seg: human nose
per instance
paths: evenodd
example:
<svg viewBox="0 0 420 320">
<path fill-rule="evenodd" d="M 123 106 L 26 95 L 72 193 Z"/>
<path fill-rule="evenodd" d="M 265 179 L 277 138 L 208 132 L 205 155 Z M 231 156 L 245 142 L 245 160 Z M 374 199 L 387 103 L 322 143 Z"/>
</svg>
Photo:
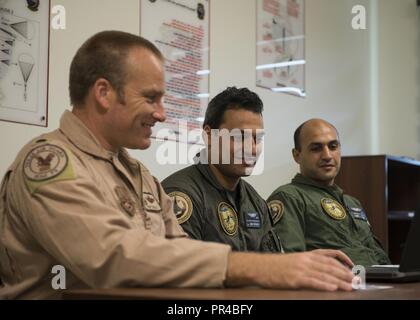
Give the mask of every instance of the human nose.
<svg viewBox="0 0 420 320">
<path fill-rule="evenodd" d="M 257 136 L 252 133 L 254 132 L 245 132 L 244 135 L 244 143 L 243 150 L 245 155 L 254 159 L 254 158 L 259 156 L 261 145 L 260 141 L 259 141 Z"/>
<path fill-rule="evenodd" d="M 162 98 L 157 104 L 157 106 L 156 111 L 153 112 L 153 116 L 156 121 L 163 122 L 166 120 L 166 114 Z"/>
<path fill-rule="evenodd" d="M 257 142 L 255 137 L 252 137 L 252 154 L 253 156 L 257 156 Z"/>
<path fill-rule="evenodd" d="M 328 160 L 332 158 L 331 152 L 329 148 L 327 147 L 329 146 L 324 146 L 322 150 L 322 154 L 321 155 L 324 160 Z"/>
</svg>

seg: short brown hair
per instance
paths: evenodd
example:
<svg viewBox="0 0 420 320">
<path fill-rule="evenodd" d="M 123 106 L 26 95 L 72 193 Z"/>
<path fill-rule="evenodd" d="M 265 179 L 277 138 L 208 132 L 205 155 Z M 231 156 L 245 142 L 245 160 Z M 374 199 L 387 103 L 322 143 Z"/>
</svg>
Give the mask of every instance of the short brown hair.
<svg viewBox="0 0 420 320">
<path fill-rule="evenodd" d="M 75 106 L 83 104 L 89 90 L 98 78 L 104 78 L 108 80 L 117 92 L 119 100 L 123 103 L 124 99 L 123 89 L 127 75 L 126 60 L 129 50 L 135 47 L 143 48 L 150 51 L 163 61 L 163 56 L 157 47 L 152 43 L 146 39 L 136 35 L 120 31 L 103 31 L 94 35 L 85 42 L 78 50 L 72 61 L 70 68 L 69 87 L 71 105 Z"/>
</svg>

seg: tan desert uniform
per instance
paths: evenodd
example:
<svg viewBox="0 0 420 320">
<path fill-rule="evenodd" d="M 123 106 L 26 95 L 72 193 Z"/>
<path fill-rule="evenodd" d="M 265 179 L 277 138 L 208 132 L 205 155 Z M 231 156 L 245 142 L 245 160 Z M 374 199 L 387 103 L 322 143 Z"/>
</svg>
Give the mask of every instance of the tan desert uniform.
<svg viewBox="0 0 420 320">
<path fill-rule="evenodd" d="M 52 289 L 51 282 L 55 274 L 51 273 L 53 265 L 63 265 L 66 270 L 66 289 L 93 287 L 141 286 L 196 287 L 222 287 L 225 278 L 230 247 L 226 245 L 202 242 L 186 238 L 175 217 L 171 200 L 164 192 L 161 186 L 143 165 L 131 158 L 125 150 L 115 153 L 107 152 L 77 117 L 67 110 L 61 120 L 60 129 L 37 138 L 23 148 L 7 172 L 0 189 L 0 277 L 4 285 L 0 290 L 0 298 L 57 298 L 62 292 Z"/>
</svg>

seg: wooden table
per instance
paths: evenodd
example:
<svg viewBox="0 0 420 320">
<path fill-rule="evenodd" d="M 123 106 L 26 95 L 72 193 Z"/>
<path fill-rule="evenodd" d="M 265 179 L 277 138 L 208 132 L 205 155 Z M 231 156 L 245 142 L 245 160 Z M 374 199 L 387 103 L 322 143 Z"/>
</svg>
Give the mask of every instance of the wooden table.
<svg viewBox="0 0 420 320">
<path fill-rule="evenodd" d="M 152 300 L 392 300 L 420 300 L 420 283 L 409 283 L 407 284 L 378 284 L 376 285 L 393 286 L 389 289 L 378 289 L 364 290 L 349 292 L 323 292 L 308 290 L 272 290 L 256 288 L 224 289 L 181 289 L 159 288 L 128 288 L 106 289 L 70 290 L 63 292 L 63 299 L 67 300 L 78 299 L 129 299 Z"/>
</svg>

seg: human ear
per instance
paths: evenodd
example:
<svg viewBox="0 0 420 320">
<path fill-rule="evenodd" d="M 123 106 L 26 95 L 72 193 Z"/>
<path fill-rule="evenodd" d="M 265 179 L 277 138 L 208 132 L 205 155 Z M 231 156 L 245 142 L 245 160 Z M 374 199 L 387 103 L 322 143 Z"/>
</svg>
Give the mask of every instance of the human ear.
<svg viewBox="0 0 420 320">
<path fill-rule="evenodd" d="M 300 164 L 300 151 L 295 148 L 292 149 L 292 154 L 295 162 L 299 164 Z"/>
<path fill-rule="evenodd" d="M 92 88 L 96 102 L 101 108 L 107 110 L 112 106 L 113 102 L 116 98 L 116 94 L 115 89 L 114 89 L 109 81 L 103 78 L 98 78 L 95 82 Z"/>
</svg>

